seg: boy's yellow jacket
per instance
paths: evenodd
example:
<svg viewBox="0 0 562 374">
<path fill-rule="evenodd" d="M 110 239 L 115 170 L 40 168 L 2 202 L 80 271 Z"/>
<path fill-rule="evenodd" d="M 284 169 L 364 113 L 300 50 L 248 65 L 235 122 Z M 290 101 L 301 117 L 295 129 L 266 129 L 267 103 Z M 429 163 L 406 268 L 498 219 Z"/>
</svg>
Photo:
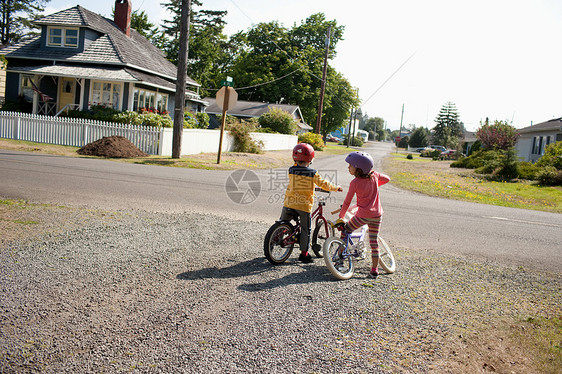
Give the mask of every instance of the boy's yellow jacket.
<svg viewBox="0 0 562 374">
<path fill-rule="evenodd" d="M 315 185 L 325 190 L 332 191 L 337 191 L 337 186 L 323 179 L 316 170 L 308 167 L 295 165 L 289 168 L 289 183 L 286 192 L 284 202 L 284 207 L 295 209 L 311 213 L 314 200 L 314 191 Z"/>
</svg>

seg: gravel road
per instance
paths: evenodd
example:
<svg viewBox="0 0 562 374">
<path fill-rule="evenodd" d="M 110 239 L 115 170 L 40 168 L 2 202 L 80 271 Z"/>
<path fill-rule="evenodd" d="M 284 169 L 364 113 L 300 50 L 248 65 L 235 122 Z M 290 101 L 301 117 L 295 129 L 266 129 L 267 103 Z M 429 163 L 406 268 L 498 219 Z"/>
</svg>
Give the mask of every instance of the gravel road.
<svg viewBox="0 0 562 374">
<path fill-rule="evenodd" d="M 526 352 L 510 342 L 509 327 L 531 316 L 560 316 L 562 281 L 560 274 L 540 274 L 520 268 L 505 268 L 495 264 L 394 248 L 398 264 L 397 273 L 367 280 L 367 264 L 361 264 L 351 281 L 335 281 L 320 259 L 311 264 L 297 263 L 295 253 L 286 264 L 273 267 L 263 258 L 262 241 L 268 225 L 262 222 L 236 221 L 211 215 L 150 213 L 142 211 L 108 211 L 46 206 L 0 208 L 0 286 L 1 290 L 0 373 L 118 373 L 122 372 L 157 373 L 360 373 L 487 372 L 537 372 Z"/>
</svg>

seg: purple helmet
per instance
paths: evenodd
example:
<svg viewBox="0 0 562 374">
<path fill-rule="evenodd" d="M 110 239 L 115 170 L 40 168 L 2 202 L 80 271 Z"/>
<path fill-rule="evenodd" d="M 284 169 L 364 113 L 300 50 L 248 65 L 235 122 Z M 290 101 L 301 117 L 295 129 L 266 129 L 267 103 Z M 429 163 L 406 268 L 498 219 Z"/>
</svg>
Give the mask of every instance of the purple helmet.
<svg viewBox="0 0 562 374">
<path fill-rule="evenodd" d="M 372 156 L 364 152 L 356 151 L 351 153 L 346 157 L 345 161 L 354 167 L 362 170 L 364 174 L 368 174 L 374 166 L 374 162 Z"/>
</svg>

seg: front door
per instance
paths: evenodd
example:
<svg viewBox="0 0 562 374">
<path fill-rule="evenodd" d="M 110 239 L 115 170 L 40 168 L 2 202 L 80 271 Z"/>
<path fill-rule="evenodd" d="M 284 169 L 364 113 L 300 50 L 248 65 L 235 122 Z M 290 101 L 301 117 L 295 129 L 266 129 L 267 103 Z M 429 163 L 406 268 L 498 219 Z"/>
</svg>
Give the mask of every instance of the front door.
<svg viewBox="0 0 562 374">
<path fill-rule="evenodd" d="M 74 78 L 69 78 L 61 77 L 60 80 L 59 90 L 58 111 L 62 110 L 67 104 L 75 104 L 75 89 L 76 83 Z M 69 107 L 66 109 L 71 110 L 76 109 L 73 107 Z"/>
</svg>

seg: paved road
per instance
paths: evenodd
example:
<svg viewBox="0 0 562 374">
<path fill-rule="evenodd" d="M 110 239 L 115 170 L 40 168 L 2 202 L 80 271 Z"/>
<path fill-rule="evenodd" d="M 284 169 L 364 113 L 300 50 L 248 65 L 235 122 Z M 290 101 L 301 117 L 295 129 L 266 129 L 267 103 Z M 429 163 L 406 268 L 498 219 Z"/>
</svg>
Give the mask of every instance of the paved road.
<svg viewBox="0 0 562 374">
<path fill-rule="evenodd" d="M 286 169 L 260 171 L 244 174 L 233 174 L 229 171 L 213 171 L 140 165 L 93 159 L 73 158 L 0 150 L 0 198 L 20 198 L 33 202 L 95 207 L 106 209 L 123 209 L 138 208 L 158 212 L 208 212 L 233 218 L 271 222 L 279 216 Z M 390 184 L 383 187 L 381 195 L 385 211 L 382 230 L 383 235 L 393 247 L 473 256 L 516 266 L 523 266 L 559 273 L 562 268 L 562 214 L 556 214 L 484 205 L 434 198 L 401 190 Z M 315 160 L 314 166 L 327 178 L 332 178 L 346 188 L 351 179 L 342 156 L 331 156 Z M 378 162 L 391 148 L 388 144 L 370 143 L 369 150 Z M 259 196 L 254 200 L 252 195 L 230 194 L 235 198 L 253 200 L 250 204 L 233 203 L 227 191 L 234 192 L 237 187 L 240 192 L 249 191 Z M 337 207 L 343 201 L 344 193 L 333 193 L 328 209 Z"/>
</svg>

